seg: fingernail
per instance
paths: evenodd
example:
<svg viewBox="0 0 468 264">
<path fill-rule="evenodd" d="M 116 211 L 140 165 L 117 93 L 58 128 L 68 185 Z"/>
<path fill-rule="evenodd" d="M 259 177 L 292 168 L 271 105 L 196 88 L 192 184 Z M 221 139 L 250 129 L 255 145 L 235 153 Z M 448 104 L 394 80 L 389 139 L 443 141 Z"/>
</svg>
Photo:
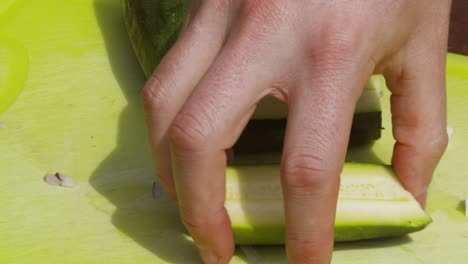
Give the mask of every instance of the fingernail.
<svg viewBox="0 0 468 264">
<path fill-rule="evenodd" d="M 200 250 L 200 254 L 203 261 L 205 263 L 209 264 L 213 264 L 218 263 L 219 258 L 218 257 L 213 251 L 209 250 Z"/>
</svg>

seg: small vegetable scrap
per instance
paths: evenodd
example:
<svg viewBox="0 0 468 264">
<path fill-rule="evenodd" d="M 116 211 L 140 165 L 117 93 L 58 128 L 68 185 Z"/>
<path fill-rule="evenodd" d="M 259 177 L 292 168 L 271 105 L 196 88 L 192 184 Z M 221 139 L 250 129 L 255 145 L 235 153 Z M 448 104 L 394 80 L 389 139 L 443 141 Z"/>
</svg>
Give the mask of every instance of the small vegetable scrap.
<svg viewBox="0 0 468 264">
<path fill-rule="evenodd" d="M 75 185 L 74 181 L 68 176 L 60 173 L 58 172 L 54 173 L 56 174 L 46 174 L 43 179 L 45 182 L 51 185 L 56 186 L 70 187 L 74 187 Z"/>
</svg>

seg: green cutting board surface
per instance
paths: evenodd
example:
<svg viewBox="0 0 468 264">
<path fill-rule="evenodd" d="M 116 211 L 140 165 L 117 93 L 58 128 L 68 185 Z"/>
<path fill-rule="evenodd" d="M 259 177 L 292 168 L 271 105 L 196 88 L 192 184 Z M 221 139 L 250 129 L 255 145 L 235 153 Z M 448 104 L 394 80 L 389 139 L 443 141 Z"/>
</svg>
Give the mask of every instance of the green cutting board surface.
<svg viewBox="0 0 468 264">
<path fill-rule="evenodd" d="M 0 9 L 0 263 L 199 263 L 193 243 L 180 223 L 175 203 L 165 196 L 154 200 L 151 195 L 153 172 L 146 140 L 139 93 L 144 80 L 126 35 L 119 0 L 0 0 Z M 339 244 L 335 247 L 333 263 L 468 263 L 468 219 L 464 215 L 463 199 L 468 196 L 468 58 L 448 54 L 448 121 L 454 132 L 445 155 L 436 172 L 429 194 L 427 210 L 434 222 L 423 231 L 402 238 Z M 383 138 L 373 145 L 350 150 L 348 160 L 389 163 L 393 144 L 389 120 L 388 92 L 384 91 L 384 125 Z M 273 247 L 246 247 L 237 249 L 233 262 L 285 263 L 284 247 Z M 42 180 L 44 173 L 57 171 L 71 176 L 77 184 L 74 188 L 64 188 L 47 185 Z"/>
</svg>

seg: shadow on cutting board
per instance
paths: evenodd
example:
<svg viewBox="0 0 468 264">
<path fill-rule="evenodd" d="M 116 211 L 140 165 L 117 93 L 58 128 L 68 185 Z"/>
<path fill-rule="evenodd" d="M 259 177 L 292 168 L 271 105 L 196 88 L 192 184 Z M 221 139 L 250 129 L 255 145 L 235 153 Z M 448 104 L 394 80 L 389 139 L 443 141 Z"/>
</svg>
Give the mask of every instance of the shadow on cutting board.
<svg viewBox="0 0 468 264">
<path fill-rule="evenodd" d="M 197 252 L 192 242 L 186 237 L 183 225 L 179 221 L 176 204 L 171 199 L 164 197 L 154 200 L 151 194 L 151 187 L 154 180 L 154 172 L 148 149 L 142 109 L 140 101 L 140 90 L 144 83 L 144 77 L 129 42 L 123 19 L 120 1 L 110 0 L 95 0 L 94 5 L 96 18 L 103 36 L 113 73 L 128 104 L 120 114 L 118 122 L 118 135 L 116 148 L 103 160 L 90 178 L 90 183 L 96 191 L 115 206 L 114 210 L 105 212 L 112 215 L 111 221 L 114 226 L 128 237 L 164 261 L 172 263 L 199 263 Z M 106 210 L 101 208 L 98 205 L 97 210 Z"/>
<path fill-rule="evenodd" d="M 113 211 L 111 220 L 113 225 L 120 231 L 150 252 L 158 256 L 161 260 L 173 263 L 199 263 L 198 255 L 193 243 L 187 236 L 184 228 L 179 219 L 176 203 L 165 195 L 155 200 L 151 197 L 151 186 L 154 179 L 154 172 L 148 149 L 142 109 L 140 101 L 140 90 L 144 83 L 144 76 L 133 52 L 126 31 L 119 1 L 109 0 L 95 0 L 94 4 L 95 12 L 105 43 L 112 70 L 121 90 L 122 94 L 126 97 L 128 104 L 120 115 L 118 125 L 118 140 L 116 148 L 103 160 L 90 178 L 90 183 L 97 192 L 111 202 L 116 207 Z M 412 240 L 408 237 L 368 241 L 353 243 L 340 243 L 336 244 L 336 250 L 348 250 L 362 248 L 386 247 L 406 243 Z M 351 149 L 347 157 L 349 161 L 377 163 L 383 163 L 372 151 L 372 144 Z M 261 254 L 274 255 L 284 259 L 284 247 L 263 246 L 254 248 Z"/>
</svg>

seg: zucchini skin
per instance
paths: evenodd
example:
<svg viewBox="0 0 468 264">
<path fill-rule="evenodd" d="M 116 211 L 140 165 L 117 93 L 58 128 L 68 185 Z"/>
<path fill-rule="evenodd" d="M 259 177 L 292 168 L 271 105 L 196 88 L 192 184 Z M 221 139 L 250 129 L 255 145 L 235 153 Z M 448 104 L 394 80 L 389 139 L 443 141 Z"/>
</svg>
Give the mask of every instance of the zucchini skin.
<svg viewBox="0 0 468 264">
<path fill-rule="evenodd" d="M 417 227 L 391 226 L 354 226 L 350 225 L 346 226 L 342 225 L 336 226 L 335 224 L 334 231 L 334 242 L 345 242 L 360 241 L 374 239 L 382 239 L 402 236 L 411 233 L 424 229 L 425 225 L 420 225 Z M 236 245 L 285 245 L 285 226 L 260 226 L 252 227 L 234 226 L 233 229 L 234 240 Z"/>
<path fill-rule="evenodd" d="M 188 13 L 189 6 L 191 1 L 187 0 L 121 0 L 123 8 L 125 22 L 131 43 L 145 76 L 148 78 L 152 73 L 161 60 L 177 39 L 180 30 Z"/>
</svg>

